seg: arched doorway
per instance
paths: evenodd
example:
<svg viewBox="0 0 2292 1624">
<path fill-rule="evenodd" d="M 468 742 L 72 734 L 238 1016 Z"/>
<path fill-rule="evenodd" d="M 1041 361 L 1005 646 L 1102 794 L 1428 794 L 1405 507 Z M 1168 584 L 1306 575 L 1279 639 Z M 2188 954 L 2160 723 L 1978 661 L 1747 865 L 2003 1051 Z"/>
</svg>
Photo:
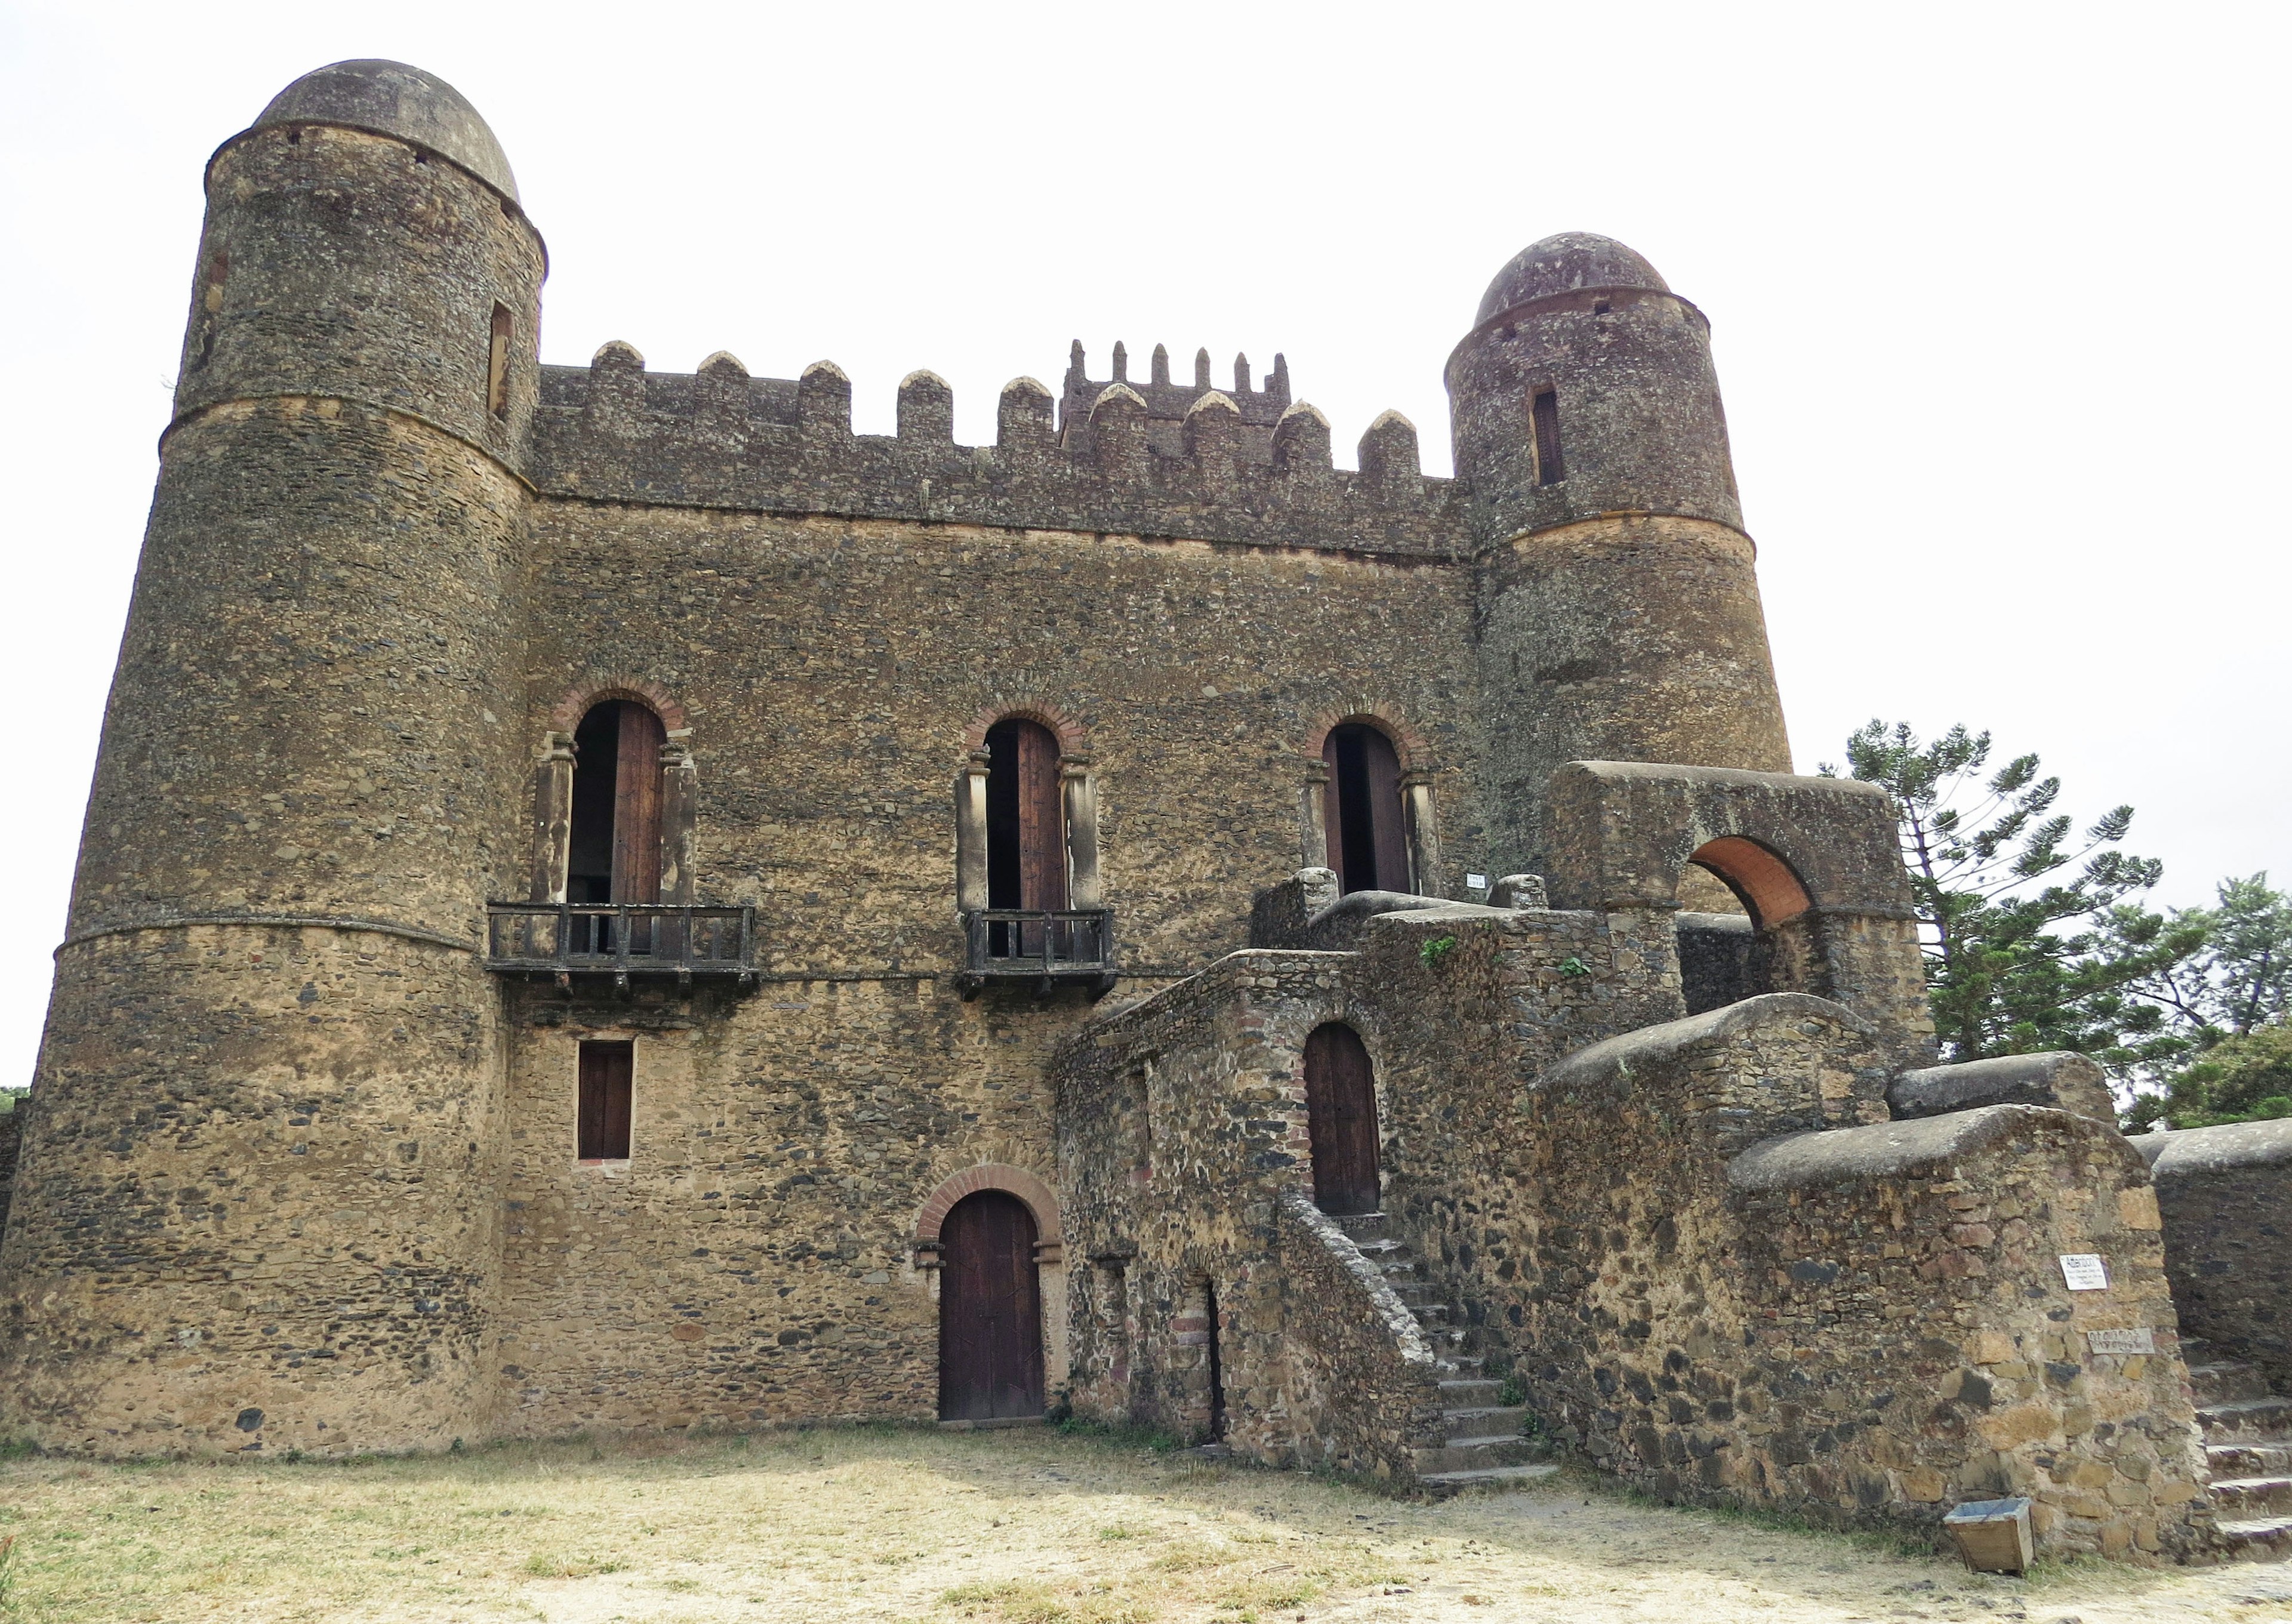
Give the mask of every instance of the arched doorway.
<svg viewBox="0 0 2292 1624">
<path fill-rule="evenodd" d="M 577 903 L 658 903 L 661 886 L 663 752 L 666 734 L 660 718 L 649 707 L 631 701 L 607 700 L 590 707 L 576 731 L 567 900 Z"/>
<path fill-rule="evenodd" d="M 1405 892 L 1412 888 L 1400 784 L 1400 761 L 1391 738 L 1372 724 L 1352 722 L 1331 729 L 1324 743 L 1323 756 L 1329 778 L 1324 809 L 1328 866 L 1337 873 L 1342 893 L 1375 889 Z"/>
<path fill-rule="evenodd" d="M 1034 1216 L 1023 1201 L 1004 1191 L 984 1190 L 967 1196 L 948 1211 L 939 1230 L 943 1253 L 940 1307 L 940 1418 L 946 1420 L 975 1420 L 1041 1416 L 1045 1407 L 1043 1345 Z"/>
<path fill-rule="evenodd" d="M 990 762 L 987 789 L 988 906 L 991 909 L 1062 910 L 1068 907 L 1067 853 L 1057 737 L 1046 727 L 1027 718 L 1008 717 L 989 729 L 985 737 Z M 990 951 L 998 956 L 1040 954 L 1042 925 L 994 924 Z"/>
<path fill-rule="evenodd" d="M 1379 1142 L 1372 1064 L 1358 1033 L 1342 1022 L 1330 1022 L 1316 1028 L 1308 1038 L 1303 1055 L 1315 1202 L 1322 1211 L 1334 1216 L 1364 1214 L 1378 1211 L 1381 1197 L 1378 1167 Z"/>
<path fill-rule="evenodd" d="M 1747 837 L 1725 835 L 1705 843 L 1691 854 L 1678 891 L 1686 906 L 1676 917 L 1675 926 L 1684 1003 L 1689 1014 L 1698 1014 L 1767 992 L 1809 990 L 1812 971 L 1804 961 L 1812 898 L 1788 863 L 1775 852 Z M 1702 911 L 1707 899 L 1732 903 L 1723 911 Z"/>
</svg>

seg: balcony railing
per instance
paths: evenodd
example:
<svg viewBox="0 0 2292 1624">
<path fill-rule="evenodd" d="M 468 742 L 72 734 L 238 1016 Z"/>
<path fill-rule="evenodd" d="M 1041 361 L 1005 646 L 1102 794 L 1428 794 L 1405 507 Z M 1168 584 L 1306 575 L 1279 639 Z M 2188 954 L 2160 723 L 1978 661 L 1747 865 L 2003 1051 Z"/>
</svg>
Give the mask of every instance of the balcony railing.
<svg viewBox="0 0 2292 1624">
<path fill-rule="evenodd" d="M 1110 909 L 1065 910 L 990 909 L 972 911 L 964 917 L 967 941 L 965 969 L 957 978 L 957 987 L 967 997 L 989 985 L 1031 985 L 1039 997 L 1059 985 L 1085 985 L 1097 997 L 1111 990 L 1115 982 Z"/>
<path fill-rule="evenodd" d="M 637 979 L 674 978 L 684 985 L 698 978 L 736 980 L 744 986 L 754 983 L 754 908 L 625 904 L 496 902 L 488 905 L 488 967 L 499 974 L 525 978 L 586 979 L 609 976 L 621 987 Z"/>
</svg>

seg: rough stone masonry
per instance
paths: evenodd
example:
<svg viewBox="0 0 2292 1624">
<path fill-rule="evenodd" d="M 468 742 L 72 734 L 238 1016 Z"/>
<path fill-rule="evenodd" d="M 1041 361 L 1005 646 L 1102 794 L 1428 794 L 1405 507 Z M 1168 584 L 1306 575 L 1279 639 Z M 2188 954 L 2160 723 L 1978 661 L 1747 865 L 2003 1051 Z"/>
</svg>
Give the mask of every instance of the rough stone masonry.
<svg viewBox="0 0 2292 1624">
<path fill-rule="evenodd" d="M 1935 1069 L 1915 932 L 1885 797 L 1865 785 L 1793 777 L 1703 313 L 1620 243 L 1575 232 L 1537 241 L 1498 271 L 1447 363 L 1457 477 L 1425 477 L 1414 424 L 1384 413 L 1344 469 L 1287 368 L 1129 360 L 1005 386 L 994 445 L 955 444 L 950 388 L 927 371 L 900 383 L 896 435 L 855 434 L 849 378 L 829 360 L 772 380 L 721 352 L 674 375 L 611 343 L 584 369 L 538 363 L 544 246 L 493 133 L 450 86 L 401 64 L 353 61 L 300 78 L 212 158 L 178 392 L 110 703 L 46 1029 L 0 1246 L 0 1422 L 44 1448 L 99 1453 L 407 1450 L 583 1428 L 742 1427 L 850 1417 L 999 1425 L 1074 1410 L 1424 1491 L 1516 1476 L 1565 1451 L 1667 1497 L 1929 1526 L 1963 1499 L 2028 1494 L 2042 1548 L 2157 1557 L 2292 1541 L 2262 1440 L 2233 1493 L 2219 1487 L 2179 1325 L 2196 1304 L 2222 1361 L 2282 1373 L 2284 1274 L 2265 1243 L 2284 1143 L 2136 1156 L 2077 1062 Z"/>
</svg>

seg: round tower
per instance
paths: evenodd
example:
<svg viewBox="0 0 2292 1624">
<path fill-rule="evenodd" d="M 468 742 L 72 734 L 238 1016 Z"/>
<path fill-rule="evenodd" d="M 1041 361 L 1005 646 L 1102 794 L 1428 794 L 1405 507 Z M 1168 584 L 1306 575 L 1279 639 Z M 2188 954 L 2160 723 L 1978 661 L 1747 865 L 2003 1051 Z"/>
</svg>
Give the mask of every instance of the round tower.
<svg viewBox="0 0 2292 1624">
<path fill-rule="evenodd" d="M 545 258 L 492 133 L 451 86 L 402 64 L 353 61 L 300 78 L 214 155 L 180 382 L 106 721 L 0 1271 L 0 1419 L 49 1447 L 124 1452 L 187 1449 L 351 1450 L 440 1445 L 479 1422 L 488 1399 L 486 1321 L 498 1269 L 492 1178 L 502 1044 L 483 950 L 484 903 L 514 883 L 524 765 L 508 718 L 521 715 L 511 611 L 526 489 L 516 469 L 537 396 L 537 311 Z"/>
<path fill-rule="evenodd" d="M 1755 581 L 1754 545 L 1743 529 L 1706 319 L 1631 248 L 1598 235 L 1566 232 L 1530 246 L 1499 271 L 1448 365 L 1457 475 L 1468 488 L 1477 540 L 1489 551 L 1481 586 L 1481 664 L 1493 864 L 1542 869 L 1542 810 L 1551 772 L 1570 759 L 1603 759 L 1789 771 L 1790 759 Z"/>
</svg>

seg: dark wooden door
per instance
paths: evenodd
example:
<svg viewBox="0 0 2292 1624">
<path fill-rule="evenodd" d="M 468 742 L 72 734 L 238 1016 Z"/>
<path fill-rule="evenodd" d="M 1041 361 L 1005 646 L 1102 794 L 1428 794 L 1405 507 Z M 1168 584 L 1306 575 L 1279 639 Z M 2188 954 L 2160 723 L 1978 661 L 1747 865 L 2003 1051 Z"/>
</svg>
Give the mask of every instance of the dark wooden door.
<svg viewBox="0 0 2292 1624">
<path fill-rule="evenodd" d="M 658 903 L 660 899 L 664 725 L 658 715 L 643 705 L 620 703 L 615 783 L 610 901 L 625 903 Z"/>
<path fill-rule="evenodd" d="M 1331 1215 L 1361 1214 L 1379 1210 L 1378 1135 L 1372 1065 L 1359 1036 L 1347 1025 L 1332 1022 L 1315 1029 L 1306 1042 L 1304 1062 L 1315 1203 Z"/>
<path fill-rule="evenodd" d="M 1400 766 L 1392 742 L 1378 728 L 1350 723 L 1332 730 L 1325 741 L 1324 758 L 1329 777 L 1324 797 L 1324 819 L 1328 866 L 1338 874 L 1343 893 L 1371 889 L 1406 891 L 1411 888 L 1400 789 Z"/>
<path fill-rule="evenodd" d="M 940 1298 L 940 1418 L 952 1420 L 1040 1416 L 1044 1410 L 1044 1369 L 1034 1216 L 1023 1202 L 1003 1192 L 982 1191 L 965 1198 L 948 1213 L 941 1226 L 943 1254 Z"/>
</svg>

